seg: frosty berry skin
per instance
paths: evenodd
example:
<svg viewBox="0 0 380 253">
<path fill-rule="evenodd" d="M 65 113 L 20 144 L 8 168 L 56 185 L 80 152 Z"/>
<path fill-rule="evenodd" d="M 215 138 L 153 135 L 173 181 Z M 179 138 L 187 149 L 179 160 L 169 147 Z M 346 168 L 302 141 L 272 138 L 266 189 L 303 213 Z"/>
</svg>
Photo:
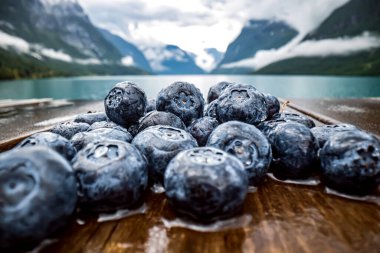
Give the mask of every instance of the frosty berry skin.
<svg viewBox="0 0 380 253">
<path fill-rule="evenodd" d="M 272 129 L 267 129 L 263 132 L 267 137 L 272 147 L 272 151 L 273 157 L 270 169 L 276 177 L 283 180 L 290 179 L 305 179 L 311 176 L 318 166 L 317 154 L 319 147 L 317 140 L 311 132 L 309 128 L 302 124 L 293 122 L 281 122 L 281 120 L 275 120 Z"/>
<path fill-rule="evenodd" d="M 83 209 L 95 212 L 104 211 L 114 211 L 119 209 L 132 207 L 140 202 L 147 187 L 148 179 L 147 163 L 144 157 L 140 153 L 137 148 L 129 143 L 109 139 L 92 142 L 83 149 L 77 153 L 72 162 L 72 164 L 78 183 L 78 200 L 80 205 Z"/>
<path fill-rule="evenodd" d="M 60 155 L 50 148 L 43 146 L 34 146 L 15 149 L 0 154 L 0 198 L 1 202 L 0 209 L 0 252 L 6 252 L 17 251 L 17 252 L 29 250 L 37 245 L 43 240 L 64 226 L 68 221 L 76 206 L 77 197 L 76 193 L 77 189 L 75 177 L 72 169 L 69 163 Z"/>
<path fill-rule="evenodd" d="M 110 128 L 100 128 L 87 132 L 81 132 L 73 136 L 70 141 L 72 144 L 77 150 L 78 151 L 82 149 L 88 144 L 91 142 L 103 139 L 108 139 L 117 140 L 125 142 L 131 142 L 133 138 L 132 135 L 127 132 L 122 131 Z"/>
<path fill-rule="evenodd" d="M 365 132 L 357 130 L 346 131 L 338 133 L 333 136 L 328 140 L 320 151 L 322 178 L 326 186 L 344 193 L 356 195 L 363 195 L 372 193 L 377 189 L 380 183 L 380 141 L 374 136 Z"/>
<path fill-rule="evenodd" d="M 87 131 L 87 130 L 90 126 L 89 124 L 81 122 L 63 122 L 65 123 L 61 123 L 53 127 L 54 128 L 50 131 L 53 133 L 58 134 L 64 137 L 69 140 L 77 133 Z"/>
<path fill-rule="evenodd" d="M 211 117 L 206 116 L 193 121 L 193 122 L 187 129 L 190 134 L 197 140 L 199 146 L 205 146 L 209 137 L 212 132 L 219 124 L 219 123 L 216 119 Z"/>
<path fill-rule="evenodd" d="M 198 146 L 196 140 L 189 133 L 181 129 L 162 125 L 158 125 L 147 128 L 141 132 L 133 139 L 132 144 L 136 146 L 145 157 L 147 157 L 150 180 L 154 183 L 162 184 L 163 180 L 163 176 L 166 168 L 171 159 L 181 151 L 184 150 L 193 148 Z"/>
<path fill-rule="evenodd" d="M 96 122 L 106 121 L 108 120 L 107 115 L 103 112 L 88 112 L 90 113 L 81 114 L 77 115 L 74 120 L 74 122 L 78 122 L 86 123 L 90 125 L 91 125 Z"/>
<path fill-rule="evenodd" d="M 217 101 L 215 110 L 218 121 L 223 123 L 224 122 L 235 120 L 240 121 L 251 124 L 257 124 L 263 121 L 267 118 L 267 104 L 265 98 L 263 94 L 259 92 L 252 86 L 241 84 L 234 84 L 227 87 L 221 94 Z"/>
<path fill-rule="evenodd" d="M 268 114 L 267 119 L 271 119 L 274 114 L 279 113 L 280 109 L 281 106 L 279 101 L 278 98 L 270 94 L 264 94 L 268 109 Z"/>
<path fill-rule="evenodd" d="M 294 122 L 302 124 L 309 128 L 311 128 L 315 127 L 315 122 L 310 119 L 304 116 L 295 113 L 291 113 L 285 112 L 283 113 L 278 113 L 274 114 L 271 118 L 271 120 L 283 120 L 289 122 Z"/>
<path fill-rule="evenodd" d="M 109 119 L 118 124 L 124 127 L 127 127 L 137 122 L 139 118 L 143 116 L 148 102 L 144 91 L 135 84 L 131 82 L 123 82 L 115 85 L 110 91 L 106 97 L 104 101 L 105 111 Z"/>
<path fill-rule="evenodd" d="M 151 111 L 139 120 L 138 132 L 142 131 L 148 127 L 158 125 L 165 125 L 175 127 L 175 128 L 179 128 L 184 130 L 187 128 L 186 127 L 182 120 L 177 116 L 172 113 L 160 111 Z"/>
<path fill-rule="evenodd" d="M 37 133 L 25 139 L 16 146 L 16 148 L 20 148 L 34 146 L 45 146 L 50 148 L 54 150 L 61 155 L 65 157 L 69 161 L 74 157 L 77 152 L 77 151 L 70 141 L 65 138 L 62 136 L 54 133 L 48 132 L 40 132 L 42 133 Z"/>
<path fill-rule="evenodd" d="M 203 96 L 199 89 L 194 86 L 193 84 L 185 82 L 176 82 L 161 90 L 158 95 L 156 101 L 156 107 L 157 111 L 163 111 L 170 112 L 178 116 L 184 122 L 186 126 L 190 125 L 192 121 L 203 116 L 204 104 L 205 104 Z"/>
<path fill-rule="evenodd" d="M 222 81 L 210 87 L 207 98 L 207 102 L 210 103 L 215 100 L 218 99 L 222 91 L 228 87 L 230 85 L 235 84 L 230 82 L 224 81 Z"/>
<path fill-rule="evenodd" d="M 355 126 L 350 124 L 337 124 L 333 125 L 328 125 L 318 126 L 311 129 L 311 131 L 316 138 L 319 144 L 320 148 L 322 148 L 328 139 L 332 137 L 334 135 L 338 133 L 348 131 L 354 130 L 358 130 L 360 129 Z"/>
<path fill-rule="evenodd" d="M 218 148 L 225 151 L 239 159 L 243 165 L 251 184 L 256 185 L 262 181 L 268 170 L 272 157 L 271 145 L 266 138 L 255 126 L 237 121 L 229 121 L 218 126 L 210 135 L 206 146 Z"/>
<path fill-rule="evenodd" d="M 235 214 L 241 210 L 248 190 L 248 180 L 242 164 L 238 159 L 221 150 L 209 147 L 202 147 L 183 151 L 171 160 L 165 172 L 164 183 L 166 195 L 170 203 L 174 208 L 178 212 L 201 222 L 210 222 L 217 219 L 229 217 Z"/>
</svg>

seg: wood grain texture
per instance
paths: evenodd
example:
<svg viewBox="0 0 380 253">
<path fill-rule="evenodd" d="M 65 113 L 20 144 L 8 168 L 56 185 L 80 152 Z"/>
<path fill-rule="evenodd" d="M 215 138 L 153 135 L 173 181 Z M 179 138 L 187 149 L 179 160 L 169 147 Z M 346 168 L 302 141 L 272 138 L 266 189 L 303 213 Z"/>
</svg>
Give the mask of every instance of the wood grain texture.
<svg viewBox="0 0 380 253">
<path fill-rule="evenodd" d="M 257 192 L 248 194 L 241 215 L 249 215 L 253 218 L 249 223 L 239 228 L 215 232 L 200 232 L 181 227 L 167 227 L 162 219 L 173 220 L 179 217 L 167 202 L 164 194 L 148 193 L 146 200 L 148 208 L 147 213 L 139 214 L 116 221 L 97 223 L 95 217 L 85 217 L 85 225 L 79 225 L 74 220 L 60 236 L 58 242 L 47 247 L 41 252 L 72 253 L 87 252 L 106 252 L 110 253 L 123 252 L 228 252 L 343 252 L 379 252 L 380 246 L 380 208 L 374 204 L 366 203 L 344 199 L 324 193 L 322 186 L 298 186 L 275 182 L 268 178 L 264 184 L 259 187 Z"/>
</svg>

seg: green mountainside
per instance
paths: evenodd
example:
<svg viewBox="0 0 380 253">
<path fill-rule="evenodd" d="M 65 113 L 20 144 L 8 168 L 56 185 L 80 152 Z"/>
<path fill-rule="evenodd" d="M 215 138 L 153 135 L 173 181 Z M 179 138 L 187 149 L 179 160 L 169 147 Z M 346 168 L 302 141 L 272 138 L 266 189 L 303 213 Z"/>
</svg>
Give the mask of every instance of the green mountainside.
<svg viewBox="0 0 380 253">
<path fill-rule="evenodd" d="M 352 55 L 344 56 L 314 57 L 299 57 L 287 59 L 270 64 L 252 73 L 257 74 L 314 74 L 337 75 L 380 75 L 380 48 L 375 50 L 363 51 Z M 303 40 L 317 40 L 344 37 L 350 37 L 360 35 L 366 32 L 374 33 L 380 35 L 380 1 L 376 0 L 352 0 L 336 10 L 315 30 L 306 36 Z"/>
<path fill-rule="evenodd" d="M 84 65 L 64 62 L 47 58 L 42 61 L 35 58 L 29 55 L 23 54 L 18 54 L 17 52 L 6 50 L 0 48 L 0 79 L 41 78 L 59 76 L 70 76 L 93 75 L 121 75 L 144 74 L 148 73 L 136 67 L 127 67 L 117 64 L 102 64 Z"/>
<path fill-rule="evenodd" d="M 132 66 L 125 66 L 120 63 L 123 56 L 101 33 L 91 22 L 79 4 L 74 1 L 62 1 L 62 3 L 53 5 L 44 4 L 43 0 L 0 0 L 0 31 L 5 33 L 22 39 L 29 43 L 36 52 L 32 52 L 39 54 L 39 48 L 53 49 L 57 52 L 61 52 L 77 60 L 82 61 L 91 60 L 91 62 L 97 61 L 100 64 L 80 64 L 74 60 L 70 63 L 50 58 L 40 53 L 40 57 L 34 57 L 29 53 L 19 53 L 16 49 L 8 48 L 0 48 L 0 79 L 25 78 L 29 78 L 55 76 L 102 74 L 141 74 L 145 72 Z"/>
<path fill-rule="evenodd" d="M 363 52 L 348 56 L 318 57 L 298 57 L 280 61 L 271 64 L 253 73 L 256 74 L 301 74 L 324 75 L 380 75 L 380 49 L 367 52 Z"/>
</svg>

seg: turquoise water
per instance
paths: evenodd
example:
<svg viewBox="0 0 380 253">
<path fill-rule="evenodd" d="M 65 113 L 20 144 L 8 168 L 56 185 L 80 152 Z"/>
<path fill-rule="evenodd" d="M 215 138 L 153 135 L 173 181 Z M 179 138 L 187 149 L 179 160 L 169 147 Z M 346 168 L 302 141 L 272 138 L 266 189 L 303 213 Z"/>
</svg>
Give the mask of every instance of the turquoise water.
<svg viewBox="0 0 380 253">
<path fill-rule="evenodd" d="M 89 77 L 59 78 L 31 80 L 4 81 L 0 82 L 0 99 L 52 98 L 59 99 L 103 99 L 112 86 L 118 82 L 127 80 L 135 82 L 145 90 L 149 98 L 154 97 L 164 87 L 176 81 L 185 81 L 193 83 L 198 86 L 206 98 L 209 87 L 221 81 L 227 81 L 245 83 L 253 85 L 261 91 L 285 98 L 339 98 L 362 97 L 380 97 L 380 77 L 342 77 L 320 76 L 263 76 L 241 75 L 172 75 L 170 76 L 97 76 Z"/>
</svg>

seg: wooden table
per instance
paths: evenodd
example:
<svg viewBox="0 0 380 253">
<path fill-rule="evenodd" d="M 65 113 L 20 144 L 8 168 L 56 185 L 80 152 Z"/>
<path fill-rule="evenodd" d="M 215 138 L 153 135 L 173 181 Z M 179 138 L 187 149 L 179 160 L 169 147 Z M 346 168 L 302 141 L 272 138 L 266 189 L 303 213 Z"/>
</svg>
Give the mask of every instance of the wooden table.
<svg viewBox="0 0 380 253">
<path fill-rule="evenodd" d="M 293 185 L 276 182 L 268 178 L 255 192 L 249 193 L 245 202 L 243 212 L 231 222 L 236 227 L 222 231 L 202 232 L 178 226 L 173 226 L 174 220 L 178 218 L 174 210 L 169 206 L 164 194 L 147 193 L 145 204 L 145 211 L 120 220 L 104 222 L 97 222 L 97 217 L 79 214 L 61 231 L 49 245 L 40 250 L 40 252 L 68 253 L 83 252 L 192 252 L 331 252 L 380 252 L 380 207 L 374 204 L 350 200 L 326 194 L 322 186 L 305 186 Z M 76 113 L 85 112 L 90 108 L 100 108 L 100 103 L 81 104 L 82 111 L 74 110 Z M 0 143 L 0 148 L 5 149 L 9 148 L 16 143 L 8 138 Z M 26 127 L 26 134 L 31 130 L 38 131 L 38 127 Z M 209 229 L 201 226 L 200 229 Z"/>
</svg>

